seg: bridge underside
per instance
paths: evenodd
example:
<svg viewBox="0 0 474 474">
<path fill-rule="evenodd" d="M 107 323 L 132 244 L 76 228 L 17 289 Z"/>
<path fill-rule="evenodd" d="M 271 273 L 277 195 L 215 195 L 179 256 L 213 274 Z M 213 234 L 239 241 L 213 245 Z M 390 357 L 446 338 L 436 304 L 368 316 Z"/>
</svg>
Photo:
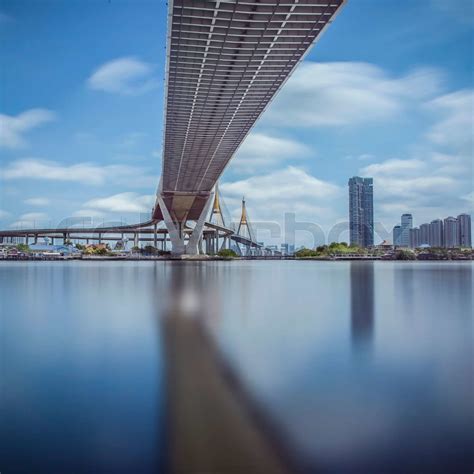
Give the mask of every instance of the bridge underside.
<svg viewBox="0 0 474 474">
<path fill-rule="evenodd" d="M 198 220 L 211 194 L 210 192 L 204 193 L 191 193 L 169 192 L 162 192 L 161 196 L 174 221 L 177 222 L 184 222 L 187 220 Z M 156 220 L 163 220 L 164 218 L 163 214 L 159 205 L 156 205 L 153 214 L 153 218 Z"/>
<path fill-rule="evenodd" d="M 175 223 L 198 219 L 215 184 L 234 154 L 269 103 L 344 2 L 344 0 L 170 0 L 169 5 L 165 101 L 165 122 L 162 181 L 159 193 Z M 154 219 L 164 219 L 163 210 L 157 201 L 153 214 Z"/>
</svg>

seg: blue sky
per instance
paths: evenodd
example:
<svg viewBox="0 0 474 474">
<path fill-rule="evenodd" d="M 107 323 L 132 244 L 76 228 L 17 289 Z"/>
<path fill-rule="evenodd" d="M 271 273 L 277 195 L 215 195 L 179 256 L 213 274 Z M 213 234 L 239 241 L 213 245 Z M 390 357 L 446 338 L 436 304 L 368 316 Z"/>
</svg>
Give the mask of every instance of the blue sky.
<svg viewBox="0 0 474 474">
<path fill-rule="evenodd" d="M 472 211 L 473 195 L 473 3 L 469 0 L 361 1 L 353 0 L 348 3 L 257 124 L 222 177 L 221 186 L 228 209 L 237 217 L 240 197 L 245 194 L 251 219 L 282 223 L 286 212 L 295 213 L 296 220 L 314 222 L 328 232 L 333 225 L 347 221 L 347 179 L 354 175 L 374 176 L 376 221 L 389 231 L 403 212 L 413 212 L 416 225 L 431 219 Z M 166 15 L 166 4 L 161 1 L 1 1 L 0 6 L 0 43 L 1 63 L 0 86 L 0 227 L 56 225 L 67 218 L 133 222 L 150 212 L 161 168 L 161 161 Z M 302 234 L 296 241 L 306 242 Z M 268 240 L 264 232 L 258 238 Z"/>
</svg>

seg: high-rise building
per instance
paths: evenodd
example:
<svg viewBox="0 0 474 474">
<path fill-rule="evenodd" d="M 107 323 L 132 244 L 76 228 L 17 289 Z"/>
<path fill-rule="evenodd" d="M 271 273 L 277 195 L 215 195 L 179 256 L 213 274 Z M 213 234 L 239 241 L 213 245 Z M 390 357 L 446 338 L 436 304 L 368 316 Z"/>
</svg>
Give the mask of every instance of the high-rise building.
<svg viewBox="0 0 474 474">
<path fill-rule="evenodd" d="M 429 243 L 431 247 L 443 247 L 444 243 L 444 227 L 442 219 L 434 219 L 429 225 Z"/>
<path fill-rule="evenodd" d="M 413 248 L 418 248 L 420 245 L 420 228 L 415 227 L 415 228 L 410 229 L 409 233 L 410 243 L 410 247 Z"/>
<path fill-rule="evenodd" d="M 351 177 L 348 182 L 349 190 L 349 210 L 350 232 L 350 244 L 365 247 L 372 246 L 374 241 L 373 216 L 373 178 Z"/>
<path fill-rule="evenodd" d="M 420 225 L 420 234 L 419 245 L 431 245 L 430 228 L 430 224 L 426 223 Z"/>
<path fill-rule="evenodd" d="M 401 227 L 400 225 L 396 225 L 393 229 L 393 244 L 394 246 L 398 246 L 400 245 Z"/>
<path fill-rule="evenodd" d="M 400 243 L 399 245 L 403 247 L 409 247 L 410 245 L 410 229 L 412 229 L 413 219 L 412 214 L 410 214 L 406 213 L 401 216 L 401 226 Z"/>
<path fill-rule="evenodd" d="M 468 248 L 472 248 L 471 229 L 471 216 L 468 214 L 461 214 L 457 217 L 458 225 L 458 242 L 461 247 Z"/>
<path fill-rule="evenodd" d="M 451 216 L 444 219 L 444 246 L 447 248 L 454 248 L 459 246 L 459 237 L 458 222 L 456 218 Z"/>
</svg>

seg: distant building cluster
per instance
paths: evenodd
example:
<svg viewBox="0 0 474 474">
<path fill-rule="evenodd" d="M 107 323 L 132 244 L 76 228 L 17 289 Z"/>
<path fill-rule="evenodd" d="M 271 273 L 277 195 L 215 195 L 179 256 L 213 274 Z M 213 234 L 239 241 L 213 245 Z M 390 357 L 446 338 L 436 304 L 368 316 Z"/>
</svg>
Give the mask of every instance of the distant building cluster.
<svg viewBox="0 0 474 474">
<path fill-rule="evenodd" d="M 281 254 L 285 256 L 289 256 L 294 255 L 295 251 L 295 246 L 291 244 L 286 243 L 282 243 L 280 247 L 280 250 Z"/>
<path fill-rule="evenodd" d="M 279 253 L 283 256 L 293 256 L 295 253 L 295 245 L 287 243 L 282 243 L 279 248 L 278 245 L 268 245 L 267 248 L 268 249 L 275 253 Z M 263 242 L 260 243 L 263 245 Z"/>
<path fill-rule="evenodd" d="M 451 216 L 444 219 L 436 219 L 428 223 L 421 224 L 419 227 L 413 227 L 413 218 L 411 214 L 403 214 L 401 217 L 401 223 L 393 228 L 393 243 L 395 246 L 415 248 L 426 247 L 463 248 L 472 248 L 471 227 L 471 216 L 468 214 L 461 214 L 456 218 Z"/>
<path fill-rule="evenodd" d="M 426 247 L 447 248 L 472 248 L 471 227 L 471 216 L 467 214 L 461 214 L 456 217 L 448 217 L 443 220 L 437 219 L 423 224 L 418 227 L 413 227 L 413 216 L 409 212 L 401 215 L 400 224 L 393 227 L 393 245 L 397 247 L 414 248 Z M 366 248 L 374 246 L 373 178 L 354 176 L 348 180 L 349 194 L 349 221 L 350 245 Z"/>
</svg>

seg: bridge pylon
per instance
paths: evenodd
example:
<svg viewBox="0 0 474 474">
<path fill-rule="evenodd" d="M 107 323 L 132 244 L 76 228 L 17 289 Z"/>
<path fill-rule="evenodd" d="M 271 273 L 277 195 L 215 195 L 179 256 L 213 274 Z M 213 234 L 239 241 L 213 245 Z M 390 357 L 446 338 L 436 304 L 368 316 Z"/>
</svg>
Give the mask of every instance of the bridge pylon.
<svg viewBox="0 0 474 474">
<path fill-rule="evenodd" d="M 216 184 L 215 189 L 214 200 L 210 217 L 209 222 L 213 223 L 220 226 L 225 227 L 225 221 L 221 205 L 220 194 L 218 184 Z"/>
<path fill-rule="evenodd" d="M 253 242 L 254 238 L 253 233 L 250 226 L 247 212 L 246 207 L 245 197 L 243 197 L 242 200 L 241 212 L 241 216 L 237 232 L 238 235 L 241 235 L 250 238 Z M 246 236 L 244 230 L 246 230 L 247 235 Z"/>
</svg>

